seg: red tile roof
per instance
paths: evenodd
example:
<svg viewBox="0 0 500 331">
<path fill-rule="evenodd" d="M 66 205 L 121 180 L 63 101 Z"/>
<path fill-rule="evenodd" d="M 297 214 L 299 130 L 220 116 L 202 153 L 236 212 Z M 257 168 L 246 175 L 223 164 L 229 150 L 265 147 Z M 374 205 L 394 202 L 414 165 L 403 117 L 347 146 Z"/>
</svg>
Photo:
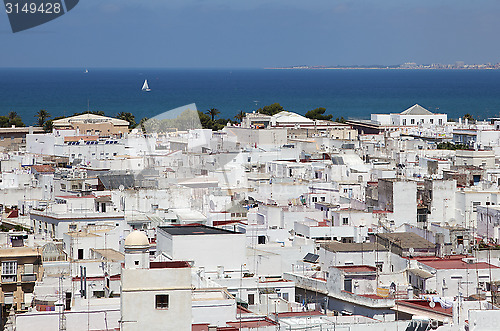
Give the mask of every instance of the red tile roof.
<svg viewBox="0 0 500 331">
<path fill-rule="evenodd" d="M 71 142 L 83 140 L 84 141 L 96 141 L 100 138 L 97 136 L 68 136 L 64 137 L 64 142 L 68 142 L 73 141 Z"/>
<path fill-rule="evenodd" d="M 18 209 L 14 209 L 10 211 L 7 217 L 8 218 L 17 218 L 19 217 L 19 213 Z"/>
<path fill-rule="evenodd" d="M 91 198 L 95 198 L 95 196 L 93 195 L 78 196 L 74 195 L 68 195 L 66 196 L 56 196 L 56 198 L 70 199 L 74 199 L 87 198 L 87 199 Z"/>
<path fill-rule="evenodd" d="M 364 272 L 374 272 L 376 271 L 376 267 L 363 265 L 354 265 L 350 266 L 338 266 L 335 268 L 342 270 L 347 273 Z"/>
<path fill-rule="evenodd" d="M 253 314 L 253 312 L 246 308 L 239 305 L 237 307 L 237 314 Z"/>
<path fill-rule="evenodd" d="M 437 302 L 433 308 L 430 307 L 430 301 L 424 300 L 397 300 L 396 303 L 408 306 L 411 306 L 415 308 L 420 309 L 429 310 L 444 314 L 451 316 L 452 316 L 452 308 L 448 308 L 446 309 L 442 308 L 440 304 L 438 303 Z"/>
<path fill-rule="evenodd" d="M 325 315 L 319 311 L 303 311 L 301 312 L 291 312 L 277 313 L 273 313 L 273 315 L 277 315 L 278 318 L 297 317 L 314 316 Z"/>
<path fill-rule="evenodd" d="M 359 296 L 361 296 L 373 299 L 387 299 L 376 294 L 362 294 Z"/>
<path fill-rule="evenodd" d="M 192 331 L 208 331 L 208 327 L 210 324 L 206 323 L 208 324 L 192 324 Z"/>
<path fill-rule="evenodd" d="M 54 173 L 54 167 L 51 165 L 34 165 L 30 167 L 36 171 L 36 172 L 41 173 Z"/>
<path fill-rule="evenodd" d="M 243 328 L 249 328 L 247 329 L 254 328 L 265 327 L 278 325 L 279 324 L 275 322 L 268 318 L 264 318 L 266 319 L 249 320 L 245 320 L 232 322 L 227 322 L 226 324 L 231 327 L 238 328 L 236 329 Z M 225 329 L 221 329 L 219 330 L 223 330 Z"/>
<path fill-rule="evenodd" d="M 150 269 L 154 269 L 173 268 L 189 268 L 191 267 L 189 263 L 185 261 L 165 261 L 163 262 L 150 262 Z"/>
<path fill-rule="evenodd" d="M 446 269 L 486 269 L 490 268 L 494 269 L 499 267 L 489 264 L 485 262 L 471 263 L 467 263 L 461 260 L 465 257 L 463 256 L 454 256 L 446 258 L 431 257 L 423 258 L 415 258 L 419 262 L 435 269 L 441 270 Z"/>
<path fill-rule="evenodd" d="M 89 276 L 85 278 L 90 281 L 90 280 L 94 281 L 103 280 L 106 278 L 103 276 Z M 111 281 L 112 280 L 119 280 L 121 279 L 121 275 L 119 274 L 115 274 L 117 275 L 112 275 L 109 277 Z M 82 279 L 78 276 L 74 276 L 73 278 L 72 276 L 72 281 L 79 281 Z"/>
</svg>

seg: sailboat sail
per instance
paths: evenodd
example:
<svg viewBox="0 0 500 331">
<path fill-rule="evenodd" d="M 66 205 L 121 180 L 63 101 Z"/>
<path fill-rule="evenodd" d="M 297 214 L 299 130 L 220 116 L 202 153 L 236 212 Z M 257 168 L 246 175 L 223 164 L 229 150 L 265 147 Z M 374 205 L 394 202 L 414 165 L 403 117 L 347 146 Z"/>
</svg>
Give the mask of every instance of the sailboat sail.
<svg viewBox="0 0 500 331">
<path fill-rule="evenodd" d="M 150 91 L 149 84 L 148 86 L 147 78 L 144 82 L 143 87 L 142 85 L 142 90 L 145 91 Z"/>
</svg>

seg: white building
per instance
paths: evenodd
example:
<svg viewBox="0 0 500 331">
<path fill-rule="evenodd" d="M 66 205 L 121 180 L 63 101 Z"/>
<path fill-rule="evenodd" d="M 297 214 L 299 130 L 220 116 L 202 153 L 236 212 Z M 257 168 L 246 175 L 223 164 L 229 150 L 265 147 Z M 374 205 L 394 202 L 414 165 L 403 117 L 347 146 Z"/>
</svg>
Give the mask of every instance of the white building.
<svg viewBox="0 0 500 331">
<path fill-rule="evenodd" d="M 137 230 L 128 235 L 125 241 L 125 266 L 122 271 L 121 306 L 121 330 L 163 330 L 167 329 L 187 331 L 192 329 L 192 301 L 191 278 L 191 269 L 189 263 L 182 261 L 163 262 L 149 263 L 149 242 L 145 234 Z"/>
<path fill-rule="evenodd" d="M 371 114 L 371 120 L 381 125 L 404 126 L 413 126 L 424 125 L 426 124 L 432 126 L 434 125 L 441 126 L 445 125 L 447 122 L 447 114 L 443 114 L 433 113 L 419 105 L 415 103 L 415 105 L 400 113 L 382 114 Z"/>
<path fill-rule="evenodd" d="M 161 226 L 157 228 L 157 252 L 170 260 L 175 260 L 192 261 L 194 266 L 199 267 L 203 267 L 207 274 L 215 274 L 219 277 L 224 277 L 225 272 L 240 272 L 242 264 L 246 263 L 245 234 L 202 225 L 185 225 L 181 226 Z"/>
<path fill-rule="evenodd" d="M 410 262 L 409 277 L 409 282 L 413 287 L 422 291 L 428 291 L 442 297 L 454 297 L 459 295 L 466 297 L 475 294 L 486 294 L 486 283 L 500 279 L 500 268 L 496 266 L 483 262 L 478 262 L 475 258 L 460 256 L 450 256 L 445 258 L 429 257 L 418 258 Z"/>
</svg>

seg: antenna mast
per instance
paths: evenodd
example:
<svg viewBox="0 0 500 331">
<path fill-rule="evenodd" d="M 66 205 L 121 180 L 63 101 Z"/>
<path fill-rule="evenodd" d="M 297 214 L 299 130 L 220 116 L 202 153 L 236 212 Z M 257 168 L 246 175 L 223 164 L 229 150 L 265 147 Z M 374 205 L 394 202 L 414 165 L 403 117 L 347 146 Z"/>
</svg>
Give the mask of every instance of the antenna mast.
<svg viewBox="0 0 500 331">
<path fill-rule="evenodd" d="M 61 311 L 60 309 L 59 320 L 59 331 L 63 331 L 67 330 L 66 327 L 65 306 L 65 295 L 63 291 L 63 277 L 65 277 L 61 274 L 59 278 L 59 297 L 60 302 L 59 304 Z"/>
</svg>

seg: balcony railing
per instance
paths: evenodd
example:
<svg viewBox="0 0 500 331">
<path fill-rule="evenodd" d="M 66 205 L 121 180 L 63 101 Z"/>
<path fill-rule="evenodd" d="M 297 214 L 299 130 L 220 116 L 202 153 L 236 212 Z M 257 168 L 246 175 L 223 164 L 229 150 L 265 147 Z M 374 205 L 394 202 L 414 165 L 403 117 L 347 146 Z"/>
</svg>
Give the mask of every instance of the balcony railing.
<svg viewBox="0 0 500 331">
<path fill-rule="evenodd" d="M 2 283 L 12 283 L 17 281 L 17 276 L 15 275 L 2 275 L 1 277 Z"/>
<path fill-rule="evenodd" d="M 21 275 L 21 281 L 24 282 L 35 282 L 36 280 L 36 274 L 32 273 L 34 274 L 25 274 Z"/>
</svg>

